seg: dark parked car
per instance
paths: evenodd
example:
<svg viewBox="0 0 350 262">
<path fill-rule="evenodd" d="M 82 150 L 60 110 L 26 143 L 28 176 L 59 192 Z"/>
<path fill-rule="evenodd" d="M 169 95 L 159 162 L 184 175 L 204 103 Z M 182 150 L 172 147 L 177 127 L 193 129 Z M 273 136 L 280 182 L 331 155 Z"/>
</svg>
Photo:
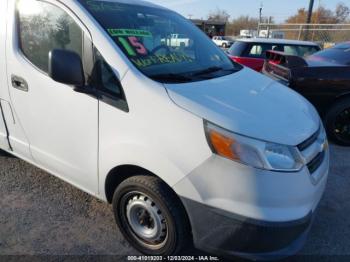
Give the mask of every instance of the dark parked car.
<svg viewBox="0 0 350 262">
<path fill-rule="evenodd" d="M 336 45 L 332 48 L 321 51 L 305 59 L 279 52 L 273 51 L 268 51 L 263 71 L 267 75 L 278 80 L 306 97 L 318 110 L 324 121 L 329 137 L 335 142 L 341 145 L 350 146 L 350 42 Z"/>
<path fill-rule="evenodd" d="M 290 55 L 295 55 L 303 57 L 308 56 L 316 52 L 320 51 L 320 47 L 316 43 L 303 41 L 289 40 L 283 39 L 250 38 L 246 39 L 238 39 L 227 52 L 230 58 L 234 61 L 251 68 L 259 72 L 262 70 L 266 56 L 266 51 L 271 50 L 279 51 L 284 52 Z"/>
</svg>

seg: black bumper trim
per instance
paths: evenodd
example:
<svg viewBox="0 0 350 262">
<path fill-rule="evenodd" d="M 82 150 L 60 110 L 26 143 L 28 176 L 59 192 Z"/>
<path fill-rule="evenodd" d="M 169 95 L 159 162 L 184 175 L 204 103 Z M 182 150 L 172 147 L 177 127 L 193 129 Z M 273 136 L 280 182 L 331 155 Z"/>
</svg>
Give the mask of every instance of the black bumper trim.
<svg viewBox="0 0 350 262">
<path fill-rule="evenodd" d="M 200 249 L 213 252 L 217 255 L 231 255 L 236 254 L 239 256 L 245 256 L 242 254 L 247 254 L 255 255 L 259 257 L 263 254 L 277 254 L 279 250 L 284 252 L 287 257 L 298 250 L 288 252 L 288 247 L 295 247 L 297 242 L 301 237 L 307 235 L 312 223 L 312 213 L 299 220 L 288 222 L 268 222 L 251 219 L 227 212 L 223 210 L 207 206 L 185 198 L 181 198 L 184 204 L 190 219 L 192 227 L 192 232 L 195 246 Z"/>
</svg>

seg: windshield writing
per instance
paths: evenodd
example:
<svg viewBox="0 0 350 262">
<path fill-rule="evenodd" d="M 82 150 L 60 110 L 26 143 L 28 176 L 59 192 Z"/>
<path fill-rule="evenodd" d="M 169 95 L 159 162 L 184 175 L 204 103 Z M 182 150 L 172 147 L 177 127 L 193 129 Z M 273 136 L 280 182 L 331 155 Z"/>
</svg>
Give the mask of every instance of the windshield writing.
<svg viewBox="0 0 350 262">
<path fill-rule="evenodd" d="M 201 80 L 194 77 L 193 72 L 208 72 L 208 78 L 212 78 L 229 74 L 241 68 L 239 65 L 235 64 L 203 33 L 194 25 L 190 21 L 171 11 L 165 9 L 154 7 L 121 3 L 114 1 L 104 1 L 80 0 L 81 4 L 89 11 L 108 33 L 113 40 L 122 50 L 134 65 L 145 74 L 150 77 L 157 75 L 158 80 L 162 75 L 167 76 L 171 75 L 172 81 L 178 76 L 183 76 L 178 79 L 189 79 L 192 81 Z M 206 69 L 213 67 L 223 69 L 214 71 Z M 162 82 L 166 82 L 166 77 L 162 77 Z"/>
</svg>

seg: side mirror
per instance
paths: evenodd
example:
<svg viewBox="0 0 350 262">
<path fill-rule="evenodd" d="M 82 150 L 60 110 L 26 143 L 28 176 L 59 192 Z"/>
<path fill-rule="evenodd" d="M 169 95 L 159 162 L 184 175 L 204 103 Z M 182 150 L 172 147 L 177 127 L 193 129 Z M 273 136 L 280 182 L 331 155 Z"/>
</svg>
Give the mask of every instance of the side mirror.
<svg viewBox="0 0 350 262">
<path fill-rule="evenodd" d="M 58 49 L 53 49 L 49 54 L 49 75 L 53 80 L 63 84 L 65 84 L 80 88 L 85 85 L 85 80 L 83 68 L 82 61 L 80 57 L 77 53 L 71 51 Z"/>
</svg>

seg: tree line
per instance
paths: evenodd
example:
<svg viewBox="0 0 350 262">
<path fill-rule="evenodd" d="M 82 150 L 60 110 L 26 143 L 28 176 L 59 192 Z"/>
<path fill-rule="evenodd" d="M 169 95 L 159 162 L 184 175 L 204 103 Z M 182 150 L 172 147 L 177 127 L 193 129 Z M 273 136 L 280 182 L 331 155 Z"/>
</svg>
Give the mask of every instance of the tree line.
<svg viewBox="0 0 350 262">
<path fill-rule="evenodd" d="M 225 10 L 217 9 L 215 11 L 211 11 L 208 15 L 208 20 L 219 21 L 227 22 L 226 35 L 239 35 L 241 29 L 252 30 L 257 29 L 259 22 L 259 18 L 246 15 L 243 15 L 236 18 L 231 19 L 230 15 Z M 336 7 L 334 11 L 326 8 L 322 6 L 318 7 L 312 14 L 311 22 L 318 24 L 335 24 L 350 23 L 350 7 L 341 1 Z M 284 22 L 287 23 L 306 23 L 308 11 L 306 8 L 299 8 L 295 14 L 287 18 Z M 263 17 L 261 22 L 268 23 L 266 22 L 274 23 L 274 18 L 272 17 L 269 18 Z"/>
</svg>

